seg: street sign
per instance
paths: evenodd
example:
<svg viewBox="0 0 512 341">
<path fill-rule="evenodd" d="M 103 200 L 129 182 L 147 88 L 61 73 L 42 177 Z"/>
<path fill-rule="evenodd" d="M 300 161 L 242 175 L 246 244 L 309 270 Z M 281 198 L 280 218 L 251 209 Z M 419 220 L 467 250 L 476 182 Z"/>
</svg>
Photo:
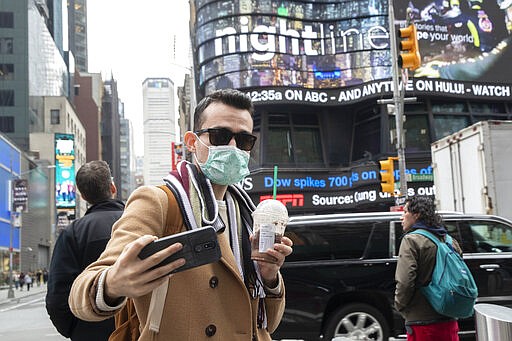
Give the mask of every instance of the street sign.
<svg viewBox="0 0 512 341">
<path fill-rule="evenodd" d="M 411 178 L 410 181 L 413 182 L 418 182 L 433 181 L 433 174 L 410 174 Z"/>
<path fill-rule="evenodd" d="M 22 224 L 22 214 L 18 212 L 12 212 L 12 226 L 16 228 L 21 228 Z"/>
<path fill-rule="evenodd" d="M 12 212 L 28 212 L 28 179 L 14 179 L 12 182 Z"/>
<path fill-rule="evenodd" d="M 405 205 L 406 199 L 406 197 L 404 196 L 396 196 L 395 199 L 395 205 L 397 206 L 401 206 Z"/>
</svg>

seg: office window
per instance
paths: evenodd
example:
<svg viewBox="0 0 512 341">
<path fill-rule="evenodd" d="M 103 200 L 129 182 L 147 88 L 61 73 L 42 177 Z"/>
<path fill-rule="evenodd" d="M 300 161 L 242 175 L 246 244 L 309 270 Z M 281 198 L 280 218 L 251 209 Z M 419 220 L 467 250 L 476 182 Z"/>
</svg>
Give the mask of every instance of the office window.
<svg viewBox="0 0 512 341">
<path fill-rule="evenodd" d="M 14 117 L 12 116 L 0 116 L 0 131 L 4 133 L 13 133 L 14 131 Z"/>
<path fill-rule="evenodd" d="M 264 164 L 318 164 L 323 163 L 323 158 L 322 149 L 318 119 L 316 114 L 300 114 L 278 113 L 270 113 L 268 116 L 268 130 L 267 139 L 265 142 L 265 157 Z"/>
<path fill-rule="evenodd" d="M 291 132 L 290 128 L 284 127 L 269 127 L 268 139 L 267 148 L 266 159 L 267 163 L 289 163 L 293 162 L 292 148 L 291 139 Z"/>
<path fill-rule="evenodd" d="M 60 110 L 58 109 L 52 109 L 51 111 L 50 109 L 51 119 L 51 124 L 60 124 Z"/>
<path fill-rule="evenodd" d="M 13 54 L 13 38 L 1 37 L 0 38 L 0 54 Z"/>
<path fill-rule="evenodd" d="M 404 127 L 406 134 L 406 151 L 425 151 L 430 150 L 430 138 L 429 134 L 427 116 L 425 115 L 409 115 L 404 125 Z"/>
<path fill-rule="evenodd" d="M 364 159 L 370 155 L 379 153 L 380 147 L 380 140 L 381 132 L 380 117 L 371 110 L 362 110 L 354 115 L 354 121 L 353 125 L 354 133 L 352 145 L 352 161 Z M 349 122 L 353 119 L 347 115 L 347 121 Z"/>
<path fill-rule="evenodd" d="M 0 106 L 14 106 L 14 90 L 0 90 Z"/>
<path fill-rule="evenodd" d="M 430 151 L 430 131 L 428 125 L 427 115 L 408 115 L 406 120 L 404 123 L 403 128 L 405 132 L 405 146 L 407 152 L 411 152 Z M 396 150 L 396 121 L 394 116 L 390 116 L 389 123 L 392 139 L 392 150 Z"/>
<path fill-rule="evenodd" d="M 506 110 L 504 106 L 504 103 L 476 103 L 472 102 L 471 101 L 470 106 L 472 113 L 484 114 L 505 113 L 506 113 Z"/>
<path fill-rule="evenodd" d="M 13 80 L 14 78 L 14 64 L 0 64 L 0 80 Z"/>
<path fill-rule="evenodd" d="M 432 103 L 432 112 L 437 113 L 443 113 L 462 112 L 468 112 L 468 109 L 466 103 L 452 103 L 449 102 L 445 103 Z"/>
<path fill-rule="evenodd" d="M 469 117 L 464 115 L 457 115 L 459 116 L 451 115 L 435 115 L 434 119 L 435 139 L 437 140 L 449 135 L 462 129 L 469 126 Z"/>
<path fill-rule="evenodd" d="M 321 146 L 321 142 L 320 135 L 318 128 L 298 127 L 294 129 L 295 134 L 294 135 L 296 140 L 294 153 L 295 157 L 295 161 L 298 163 L 310 163 L 308 162 L 317 163 L 323 161 Z"/>
<path fill-rule="evenodd" d="M 407 115 L 407 113 L 417 112 L 422 113 L 427 111 L 425 104 L 426 103 L 404 103 L 404 111 Z"/>
<path fill-rule="evenodd" d="M 13 28 L 14 26 L 14 19 L 13 12 L 0 12 L 0 28 Z"/>
</svg>

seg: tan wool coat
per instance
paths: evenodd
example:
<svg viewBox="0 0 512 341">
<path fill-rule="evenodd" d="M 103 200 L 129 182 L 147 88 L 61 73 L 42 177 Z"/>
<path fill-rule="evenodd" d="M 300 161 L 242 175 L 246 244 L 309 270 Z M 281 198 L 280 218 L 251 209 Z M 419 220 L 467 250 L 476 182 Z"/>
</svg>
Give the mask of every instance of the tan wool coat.
<svg viewBox="0 0 512 341">
<path fill-rule="evenodd" d="M 217 340 L 227 341 L 246 340 L 271 341 L 270 335 L 277 327 L 282 317 L 285 305 L 284 292 L 284 284 L 280 276 L 281 292 L 277 295 L 267 295 L 265 302 L 267 317 L 267 329 L 257 328 L 258 299 L 252 299 L 240 275 L 230 246 L 227 232 L 217 234 L 222 254 L 221 261 L 171 275 L 159 333 L 151 331 L 147 322 L 151 293 L 134 299 L 137 312 L 141 325 L 141 336 L 139 340 Z M 167 218 L 168 202 L 166 193 L 157 187 L 144 186 L 134 191 L 126 205 L 125 212 L 113 228 L 113 235 L 104 252 L 97 261 L 93 263 L 80 274 L 73 284 L 69 299 L 69 304 L 73 313 L 79 318 L 89 321 L 99 321 L 114 315 L 116 311 L 110 312 L 100 311 L 95 303 L 96 287 L 100 274 L 115 262 L 125 245 L 146 234 L 162 237 Z"/>
</svg>

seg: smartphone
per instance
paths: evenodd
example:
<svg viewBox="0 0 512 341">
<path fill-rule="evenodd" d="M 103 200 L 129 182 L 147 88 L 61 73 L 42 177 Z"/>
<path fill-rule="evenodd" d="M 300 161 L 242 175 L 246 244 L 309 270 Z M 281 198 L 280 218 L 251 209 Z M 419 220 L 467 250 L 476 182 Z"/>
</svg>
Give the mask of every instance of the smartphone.
<svg viewBox="0 0 512 341">
<path fill-rule="evenodd" d="M 184 258 L 186 262 L 184 265 L 170 272 L 173 273 L 184 271 L 188 269 L 218 261 L 221 257 L 221 253 L 214 227 L 207 226 L 171 235 L 158 239 L 147 245 L 141 250 L 138 256 L 140 259 L 144 259 L 157 252 L 162 250 L 175 243 L 179 242 L 184 246 L 181 250 L 170 256 L 157 265 L 152 268 L 160 267 L 180 258 Z"/>
</svg>

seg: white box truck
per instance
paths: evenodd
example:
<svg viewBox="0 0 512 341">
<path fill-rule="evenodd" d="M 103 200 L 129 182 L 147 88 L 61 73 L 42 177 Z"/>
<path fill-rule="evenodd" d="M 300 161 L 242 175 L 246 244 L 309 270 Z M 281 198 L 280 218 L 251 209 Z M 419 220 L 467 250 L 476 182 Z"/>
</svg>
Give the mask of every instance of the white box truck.
<svg viewBox="0 0 512 341">
<path fill-rule="evenodd" d="M 482 121 L 432 143 L 431 148 L 437 210 L 459 211 L 466 213 L 493 214 L 512 219 L 512 121 L 489 120 L 491 121 Z"/>
</svg>

